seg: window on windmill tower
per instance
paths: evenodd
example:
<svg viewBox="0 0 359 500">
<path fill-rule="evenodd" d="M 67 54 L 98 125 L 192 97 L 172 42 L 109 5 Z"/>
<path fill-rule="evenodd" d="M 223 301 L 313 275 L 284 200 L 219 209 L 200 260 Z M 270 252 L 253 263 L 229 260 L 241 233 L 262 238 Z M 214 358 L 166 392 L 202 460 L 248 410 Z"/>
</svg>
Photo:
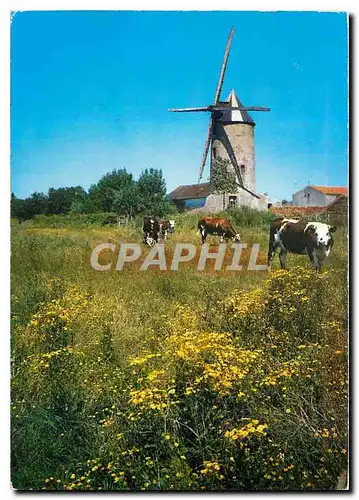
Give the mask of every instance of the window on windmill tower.
<svg viewBox="0 0 359 500">
<path fill-rule="evenodd" d="M 237 196 L 229 196 L 229 208 L 235 208 L 237 205 Z"/>
<path fill-rule="evenodd" d="M 216 159 L 217 157 L 217 148 L 215 145 L 212 150 L 213 158 Z"/>
<path fill-rule="evenodd" d="M 242 164 L 240 167 L 240 171 L 242 178 L 243 180 L 245 176 L 245 165 Z"/>
</svg>

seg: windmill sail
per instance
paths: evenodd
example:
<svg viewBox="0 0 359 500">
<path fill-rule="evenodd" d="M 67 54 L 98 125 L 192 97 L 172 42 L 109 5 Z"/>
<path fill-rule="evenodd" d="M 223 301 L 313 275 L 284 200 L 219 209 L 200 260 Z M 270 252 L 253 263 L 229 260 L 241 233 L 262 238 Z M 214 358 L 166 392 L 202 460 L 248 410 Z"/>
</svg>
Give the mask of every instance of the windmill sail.
<svg viewBox="0 0 359 500">
<path fill-rule="evenodd" d="M 270 111 L 269 108 L 253 106 L 243 106 L 241 102 L 237 99 L 233 91 L 231 93 L 229 98 L 225 101 L 221 103 L 220 98 L 227 66 L 231 45 L 234 33 L 234 26 L 230 31 L 219 76 L 214 100 L 214 104 L 200 107 L 184 108 L 172 108 L 168 110 L 171 112 L 209 112 L 211 113 L 206 140 L 199 173 L 199 183 L 202 178 L 203 173 L 211 143 L 214 129 L 214 124 L 215 120 L 241 122 L 255 125 L 247 111 Z M 237 175 L 240 182 L 243 184 L 241 173 L 238 170 Z"/>
<path fill-rule="evenodd" d="M 199 173 L 199 177 L 198 182 L 201 180 L 207 157 L 210 146 L 211 141 L 213 132 L 213 117 L 211 116 L 209 125 L 208 130 L 207 137 L 205 145 L 204 153 L 203 154 L 202 161 Z"/>
<path fill-rule="evenodd" d="M 231 45 L 234 33 L 234 27 L 232 27 L 229 36 L 226 48 L 219 78 L 218 82 L 214 101 L 215 105 L 219 102 L 225 74 L 226 69 Z"/>
<path fill-rule="evenodd" d="M 223 84 L 225 73 L 227 65 L 229 54 L 234 32 L 234 27 L 232 27 L 229 36 L 226 47 L 223 61 L 218 82 L 214 102 L 214 106 L 216 106 L 220 100 L 220 96 Z M 204 168 L 206 161 L 212 138 L 213 128 L 213 114 L 210 118 L 210 121 L 207 138 L 201 165 L 199 172 L 199 183 L 202 178 Z"/>
</svg>

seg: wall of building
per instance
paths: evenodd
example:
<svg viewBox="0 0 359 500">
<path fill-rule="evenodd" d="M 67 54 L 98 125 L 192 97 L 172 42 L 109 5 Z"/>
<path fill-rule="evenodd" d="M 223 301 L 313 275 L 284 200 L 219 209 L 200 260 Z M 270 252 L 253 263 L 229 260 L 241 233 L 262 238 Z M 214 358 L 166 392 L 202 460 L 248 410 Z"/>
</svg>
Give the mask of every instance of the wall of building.
<svg viewBox="0 0 359 500">
<path fill-rule="evenodd" d="M 332 195 L 328 195 L 309 187 L 307 187 L 297 192 L 292 195 L 292 199 L 293 205 L 298 206 L 326 206 L 333 202 L 338 196 Z"/>
<path fill-rule="evenodd" d="M 261 210 L 265 210 L 267 207 L 267 198 L 262 195 L 259 199 L 241 188 L 240 187 L 236 193 L 230 193 L 225 195 L 225 202 L 224 206 L 226 210 L 229 205 L 229 201 L 231 196 L 236 196 L 236 206 L 239 207 L 242 205 L 245 205 L 255 209 Z M 207 198 L 203 211 L 210 213 L 215 213 L 223 210 L 223 195 L 219 194 L 210 194 Z"/>
<path fill-rule="evenodd" d="M 216 120 L 214 127 L 211 158 L 212 162 L 215 156 L 230 160 L 230 170 L 236 173 L 232 164 L 231 155 L 234 155 L 242 174 L 244 187 L 256 193 L 255 164 L 254 131 L 254 126 L 243 123 L 222 123 Z"/>
<path fill-rule="evenodd" d="M 260 198 L 258 201 L 257 209 L 260 210 L 266 210 L 268 209 L 268 205 L 269 199 L 268 201 L 268 196 L 259 194 Z"/>
</svg>

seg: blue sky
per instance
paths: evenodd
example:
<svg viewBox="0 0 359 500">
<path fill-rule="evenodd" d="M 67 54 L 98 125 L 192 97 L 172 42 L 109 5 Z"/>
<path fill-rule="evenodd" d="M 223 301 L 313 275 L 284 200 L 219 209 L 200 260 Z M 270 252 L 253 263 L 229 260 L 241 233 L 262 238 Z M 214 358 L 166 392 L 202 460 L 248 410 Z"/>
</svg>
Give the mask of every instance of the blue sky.
<svg viewBox="0 0 359 500">
<path fill-rule="evenodd" d="M 345 14 L 305 12 L 90 12 L 60 12 L 25 12 L 16 14 L 11 24 L 11 166 L 12 190 L 18 197 L 24 197 L 35 191 L 47 192 L 50 187 L 80 185 L 87 188 L 109 170 L 124 167 L 136 177 L 146 167 L 162 168 L 169 192 L 178 185 L 197 182 L 209 118 L 207 113 L 173 114 L 166 110 L 171 107 L 203 106 L 212 103 L 229 30 L 233 24 L 235 31 L 221 98 L 226 98 L 233 87 L 243 104 L 270 107 L 270 113 L 251 113 L 257 124 L 255 129 L 257 192 L 267 192 L 272 199 L 291 198 L 292 193 L 309 183 L 320 185 L 347 185 L 348 136 L 347 110 L 347 23 Z M 210 174 L 207 165 L 203 181 Z"/>
</svg>

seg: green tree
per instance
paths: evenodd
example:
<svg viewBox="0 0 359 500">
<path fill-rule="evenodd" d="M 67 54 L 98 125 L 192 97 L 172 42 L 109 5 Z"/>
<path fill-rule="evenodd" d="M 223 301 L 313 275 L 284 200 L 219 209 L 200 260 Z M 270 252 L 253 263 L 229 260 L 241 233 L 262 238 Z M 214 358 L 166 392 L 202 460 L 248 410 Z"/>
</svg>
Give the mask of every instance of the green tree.
<svg viewBox="0 0 359 500">
<path fill-rule="evenodd" d="M 95 184 L 90 187 L 88 195 L 88 210 L 95 212 L 99 211 L 104 212 L 109 212 L 113 210 L 113 204 L 117 196 L 117 192 L 125 191 L 133 189 L 134 181 L 133 176 L 124 169 L 114 170 L 110 173 L 106 174 Z"/>
<path fill-rule="evenodd" d="M 11 193 L 11 206 L 10 204 L 11 217 L 14 218 L 24 219 L 25 217 L 25 200 L 16 197 L 14 193 Z"/>
<path fill-rule="evenodd" d="M 134 216 L 138 211 L 140 200 L 138 190 L 137 183 L 134 182 L 133 184 L 128 186 L 124 189 L 119 190 L 115 191 L 114 198 L 112 206 L 112 211 L 113 211 L 120 215 L 126 215 L 130 217 Z"/>
<path fill-rule="evenodd" d="M 25 199 L 25 206 L 26 218 L 32 218 L 36 215 L 45 214 L 47 210 L 48 200 L 47 196 L 43 193 L 35 192 L 30 195 L 30 197 Z"/>
<path fill-rule="evenodd" d="M 70 209 L 71 214 L 72 213 L 88 213 L 87 200 L 87 195 L 83 200 L 79 201 L 80 200 L 76 200 L 72 201 Z"/>
<path fill-rule="evenodd" d="M 53 188 L 50 188 L 48 194 L 48 200 L 47 213 L 52 214 L 65 214 L 70 212 L 73 203 L 79 203 L 83 202 L 86 196 L 85 190 L 80 186 L 74 187 L 62 187 L 57 189 Z"/>
<path fill-rule="evenodd" d="M 12 193 L 11 200 L 11 216 L 16 217 L 22 220 L 27 220 L 32 218 L 36 215 L 45 214 L 47 210 L 48 200 L 47 196 L 43 193 L 35 192 L 25 199 L 19 199 Z"/>
<path fill-rule="evenodd" d="M 170 201 L 166 196 L 166 184 L 161 170 L 150 168 L 151 169 L 146 169 L 141 173 L 137 183 L 139 199 L 139 211 L 144 214 L 150 214 L 156 216 L 162 216 L 172 210 Z"/>
<path fill-rule="evenodd" d="M 232 193 L 237 191 L 238 185 L 236 175 L 228 168 L 230 164 L 229 160 L 220 158 L 217 158 L 212 162 L 211 179 L 210 181 L 213 188 L 213 193 L 220 194 L 223 196 L 223 210 L 225 210 L 225 193 Z"/>
</svg>

